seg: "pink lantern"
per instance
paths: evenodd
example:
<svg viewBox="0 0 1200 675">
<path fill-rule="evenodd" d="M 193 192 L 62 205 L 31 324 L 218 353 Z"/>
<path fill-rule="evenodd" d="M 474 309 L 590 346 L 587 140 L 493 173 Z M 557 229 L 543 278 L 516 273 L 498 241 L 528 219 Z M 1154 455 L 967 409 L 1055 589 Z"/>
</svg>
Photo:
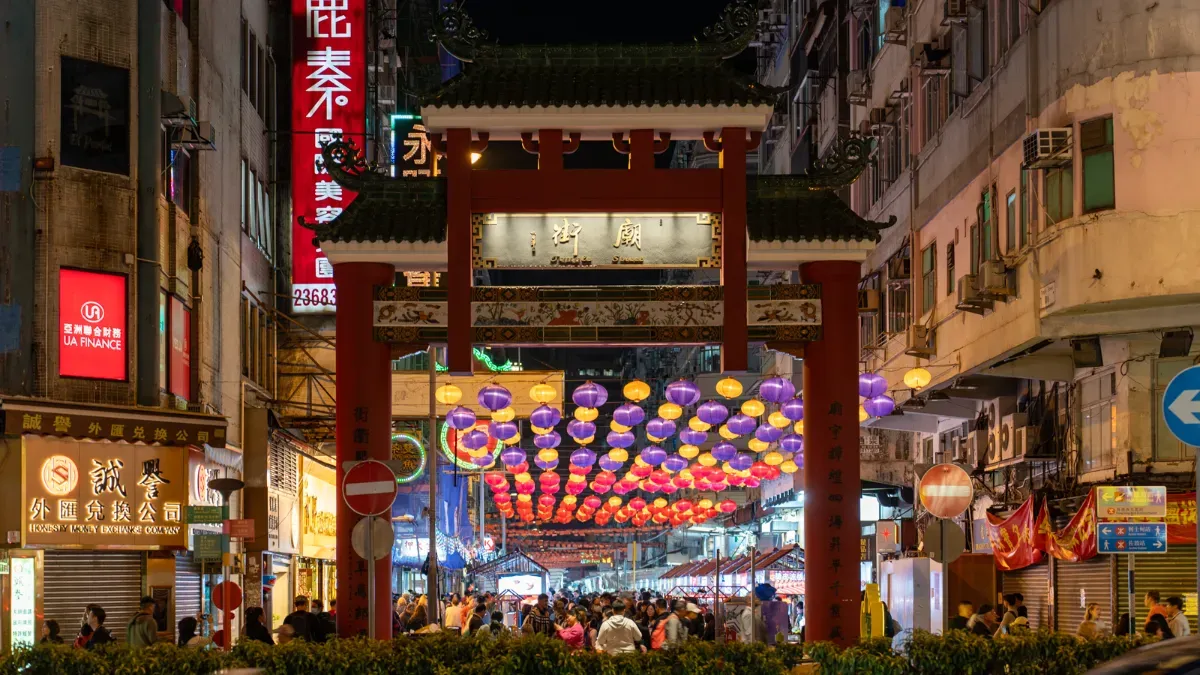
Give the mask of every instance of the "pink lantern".
<svg viewBox="0 0 1200 675">
<path fill-rule="evenodd" d="M 538 498 L 538 503 L 543 506 L 548 507 L 553 507 L 556 502 L 556 500 L 553 496 L 544 494 Z"/>
</svg>

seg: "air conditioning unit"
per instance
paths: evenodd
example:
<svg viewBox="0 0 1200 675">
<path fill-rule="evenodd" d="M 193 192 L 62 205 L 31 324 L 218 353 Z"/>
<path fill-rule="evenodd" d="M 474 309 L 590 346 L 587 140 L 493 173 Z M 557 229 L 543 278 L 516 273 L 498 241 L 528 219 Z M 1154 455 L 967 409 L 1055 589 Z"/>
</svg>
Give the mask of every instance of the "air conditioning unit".
<svg viewBox="0 0 1200 675">
<path fill-rule="evenodd" d="M 979 281 L 981 294 L 990 298 L 1005 300 L 1014 295 L 1012 270 L 1007 267 L 1002 261 L 995 260 L 983 263 L 980 268 Z"/>
<path fill-rule="evenodd" d="M 1013 449 L 1013 455 L 1023 457 L 1030 449 L 1030 443 L 1032 438 L 1036 437 L 1037 429 L 1027 426 L 1018 426 L 1013 429 L 1012 437 Z"/>
<path fill-rule="evenodd" d="M 973 431 L 966 437 L 961 456 L 956 458 L 956 461 L 972 466 L 977 465 L 981 459 L 986 460 L 988 448 L 988 431 Z"/>
<path fill-rule="evenodd" d="M 937 353 L 934 344 L 934 331 L 930 327 L 919 324 L 914 324 L 909 326 L 908 332 L 907 347 L 905 351 L 906 355 L 922 358 L 931 358 Z"/>
<path fill-rule="evenodd" d="M 1018 451 L 1017 430 L 1026 428 L 1028 421 L 1028 416 L 1024 413 L 1013 413 L 1003 417 L 999 428 L 1000 454 L 1000 461 L 1007 460 L 1023 456 L 1024 452 L 1024 437 L 1019 441 L 1022 450 Z"/>
<path fill-rule="evenodd" d="M 964 275 L 959 281 L 957 288 L 957 299 L 956 308 L 965 311 L 982 315 L 993 306 L 992 301 L 981 294 L 978 285 L 978 277 L 974 275 Z"/>
<path fill-rule="evenodd" d="M 1027 169 L 1051 169 L 1068 165 L 1071 161 L 1072 128 L 1047 128 L 1035 130 L 1027 135 L 1022 141 L 1023 157 L 1023 167 Z"/>
<path fill-rule="evenodd" d="M 965 23 L 967 19 L 967 0 L 945 0 L 944 7 L 944 11 L 943 24 L 954 23 Z"/>
<path fill-rule="evenodd" d="M 865 105 L 867 100 L 870 96 L 870 80 L 869 71 L 862 69 L 848 71 L 846 77 L 847 97 L 847 101 L 854 105 Z"/>
<path fill-rule="evenodd" d="M 886 11 L 884 15 L 884 21 L 885 33 L 903 33 L 906 29 L 904 10 L 904 6 L 897 6 L 893 4 Z"/>
<path fill-rule="evenodd" d="M 858 291 L 858 311 L 861 313 L 878 313 L 880 306 L 880 291 L 876 289 L 863 289 Z"/>
<path fill-rule="evenodd" d="M 993 432 L 988 434 L 988 446 L 986 460 L 986 465 L 991 465 L 1000 461 L 1002 444 L 1001 443 L 1000 433 Z"/>
<path fill-rule="evenodd" d="M 911 279 L 911 259 L 907 257 L 897 257 L 888 261 L 888 276 L 890 281 L 907 281 Z"/>
</svg>

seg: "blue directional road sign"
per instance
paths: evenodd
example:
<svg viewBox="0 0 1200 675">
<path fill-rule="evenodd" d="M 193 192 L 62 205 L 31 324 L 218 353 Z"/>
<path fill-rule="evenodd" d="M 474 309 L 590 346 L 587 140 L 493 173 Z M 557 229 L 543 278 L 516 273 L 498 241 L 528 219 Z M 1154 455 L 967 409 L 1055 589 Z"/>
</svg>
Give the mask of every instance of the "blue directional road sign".
<svg viewBox="0 0 1200 675">
<path fill-rule="evenodd" d="M 1200 366 L 1192 366 L 1182 371 L 1171 380 L 1164 393 L 1162 407 L 1164 418 L 1169 430 L 1179 440 L 1189 445 L 1200 446 Z"/>
<path fill-rule="evenodd" d="M 1100 553 L 1165 553 L 1167 549 L 1167 527 L 1165 522 L 1158 523 L 1100 523 L 1098 529 L 1098 545 Z"/>
</svg>

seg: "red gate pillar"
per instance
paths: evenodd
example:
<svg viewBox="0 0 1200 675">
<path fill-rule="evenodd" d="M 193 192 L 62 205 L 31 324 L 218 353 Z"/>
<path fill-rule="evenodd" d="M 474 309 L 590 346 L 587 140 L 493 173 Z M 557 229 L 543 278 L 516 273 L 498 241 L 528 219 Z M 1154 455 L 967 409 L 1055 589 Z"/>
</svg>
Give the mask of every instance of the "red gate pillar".
<svg viewBox="0 0 1200 675">
<path fill-rule="evenodd" d="M 831 641 L 846 647 L 857 642 L 860 631 L 859 512 L 860 490 L 858 394 L 858 334 L 857 287 L 860 277 L 860 263 L 847 261 L 808 262 L 800 267 L 803 282 L 821 284 L 822 338 L 806 346 L 803 360 L 805 501 L 804 519 L 806 642 Z"/>
<path fill-rule="evenodd" d="M 720 164 L 722 185 L 721 279 L 724 295 L 723 341 L 721 348 L 722 372 L 745 372 L 748 368 L 747 255 L 747 174 L 746 169 L 747 133 L 745 128 L 724 128 L 721 134 Z"/>
<path fill-rule="evenodd" d="M 367 562 L 354 553 L 351 541 L 352 528 L 362 518 L 351 511 L 340 494 L 344 476 L 343 462 L 369 459 L 390 460 L 391 441 L 391 352 L 389 343 L 375 341 L 373 333 L 374 287 L 394 285 L 396 271 L 391 264 L 352 262 L 334 264 L 334 278 L 337 294 L 335 371 L 337 375 L 336 410 L 336 471 L 339 493 L 336 510 L 336 548 L 338 601 L 337 624 L 339 636 L 350 637 L 366 632 L 368 623 L 368 585 Z M 391 639 L 391 561 L 389 557 L 375 563 L 375 622 L 377 639 Z"/>
<path fill-rule="evenodd" d="M 449 373 L 456 375 L 470 375 L 472 370 L 472 346 L 473 340 L 471 303 L 473 282 L 471 228 L 471 130 L 462 128 L 447 129 L 446 155 L 442 169 L 447 181 L 447 266 L 448 304 L 449 308 L 447 362 Z"/>
</svg>

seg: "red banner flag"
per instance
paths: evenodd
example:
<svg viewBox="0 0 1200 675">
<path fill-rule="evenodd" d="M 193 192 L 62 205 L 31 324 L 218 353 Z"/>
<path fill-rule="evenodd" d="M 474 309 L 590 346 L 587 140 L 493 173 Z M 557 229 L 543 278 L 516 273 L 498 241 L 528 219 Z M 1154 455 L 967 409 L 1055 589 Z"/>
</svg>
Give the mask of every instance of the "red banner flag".
<svg viewBox="0 0 1200 675">
<path fill-rule="evenodd" d="M 1039 514 L 1037 530 L 1042 539 L 1038 546 L 1057 560 L 1077 562 L 1089 559 L 1096 556 L 1098 552 L 1096 536 L 1097 521 L 1095 507 L 1095 491 L 1091 489 L 1077 512 L 1068 524 L 1059 531 L 1051 531 L 1048 507 L 1044 503 Z"/>
<path fill-rule="evenodd" d="M 1196 500 L 1197 492 L 1188 493 L 1170 493 L 1167 497 L 1165 522 L 1167 523 L 1168 545 L 1174 545 L 1197 544 L 1197 515 Z M 1132 522 L 1150 522 L 1150 519 L 1131 519 Z"/>
<path fill-rule="evenodd" d="M 1035 547 L 1034 540 L 1035 535 L 1033 498 L 1031 497 L 1006 520 L 987 513 L 989 534 L 997 569 L 1004 571 L 1011 571 L 1024 568 L 1040 562 L 1042 558 L 1042 552 Z"/>
</svg>

